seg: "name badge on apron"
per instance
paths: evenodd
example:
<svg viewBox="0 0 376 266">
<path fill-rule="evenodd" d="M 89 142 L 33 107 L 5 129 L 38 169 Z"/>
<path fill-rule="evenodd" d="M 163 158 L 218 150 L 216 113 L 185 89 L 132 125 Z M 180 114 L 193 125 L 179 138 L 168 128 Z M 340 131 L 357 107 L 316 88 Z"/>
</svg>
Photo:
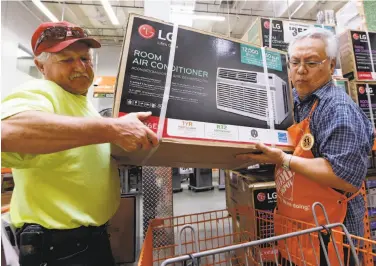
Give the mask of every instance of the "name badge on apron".
<svg viewBox="0 0 376 266">
<path fill-rule="evenodd" d="M 312 134 L 308 133 L 307 133 L 305 134 L 304 134 L 301 140 L 300 145 L 302 149 L 306 151 L 311 150 L 312 146 L 313 148 L 314 142 L 314 138 Z"/>
</svg>

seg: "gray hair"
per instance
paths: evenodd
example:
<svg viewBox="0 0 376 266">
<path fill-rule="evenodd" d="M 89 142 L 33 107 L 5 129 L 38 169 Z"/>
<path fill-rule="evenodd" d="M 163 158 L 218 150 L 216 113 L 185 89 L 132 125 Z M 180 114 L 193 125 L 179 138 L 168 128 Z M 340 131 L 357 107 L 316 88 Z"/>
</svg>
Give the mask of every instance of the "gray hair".
<svg viewBox="0 0 376 266">
<path fill-rule="evenodd" d="M 52 53 L 46 52 L 42 52 L 41 54 L 35 57 L 36 60 L 42 63 L 46 62 L 48 60 Z"/>
<path fill-rule="evenodd" d="M 52 54 L 53 54 L 55 53 L 46 52 L 42 52 L 41 54 L 35 57 L 36 60 L 42 63 L 46 62 Z M 89 51 L 90 56 L 93 61 L 93 54 L 94 52 L 92 48 L 90 48 Z"/>
<path fill-rule="evenodd" d="M 301 32 L 297 35 L 295 37 L 290 43 L 288 48 L 288 52 L 289 56 L 291 56 L 292 50 L 293 47 L 296 42 L 296 41 L 301 40 L 307 38 L 320 39 L 325 42 L 326 48 L 326 54 L 329 58 L 334 59 L 337 57 L 338 51 L 338 40 L 334 33 L 324 28 L 318 27 L 311 27 L 305 31 Z"/>
</svg>

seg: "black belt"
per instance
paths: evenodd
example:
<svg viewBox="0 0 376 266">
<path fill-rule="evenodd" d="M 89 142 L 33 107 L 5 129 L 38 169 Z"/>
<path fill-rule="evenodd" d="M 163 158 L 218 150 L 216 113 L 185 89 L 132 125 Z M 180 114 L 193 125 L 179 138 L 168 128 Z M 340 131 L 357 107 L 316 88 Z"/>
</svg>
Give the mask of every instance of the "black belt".
<svg viewBox="0 0 376 266">
<path fill-rule="evenodd" d="M 103 241 L 108 241 L 107 228 L 107 224 L 99 226 L 83 226 L 73 229 L 49 229 L 37 224 L 26 224 L 16 231 L 16 235 L 17 243 L 20 248 L 20 263 L 30 265 L 38 265 L 34 263 L 46 262 L 55 263 L 61 260 L 68 259 L 73 256 L 86 252 L 88 250 L 90 243 L 95 243 Z"/>
<path fill-rule="evenodd" d="M 20 245 L 20 236 L 22 232 L 39 232 L 43 233 L 44 237 L 49 239 L 47 240 L 52 244 L 57 244 L 65 241 L 71 239 L 77 239 L 75 240 L 85 239 L 94 235 L 101 234 L 107 234 L 107 223 L 100 226 L 82 226 L 77 228 L 71 229 L 48 229 L 40 225 L 36 224 L 25 224 L 20 228 L 16 230 L 17 241 Z"/>
</svg>

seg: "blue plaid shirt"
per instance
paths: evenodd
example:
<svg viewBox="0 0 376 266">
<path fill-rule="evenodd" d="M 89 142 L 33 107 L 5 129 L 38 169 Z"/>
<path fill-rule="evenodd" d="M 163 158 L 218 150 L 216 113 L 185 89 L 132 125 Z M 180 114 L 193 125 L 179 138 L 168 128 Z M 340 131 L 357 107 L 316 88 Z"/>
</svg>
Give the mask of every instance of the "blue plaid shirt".
<svg viewBox="0 0 376 266">
<path fill-rule="evenodd" d="M 312 149 L 314 157 L 323 157 L 330 163 L 335 174 L 339 177 L 356 187 L 360 188 L 362 183 L 366 176 L 368 165 L 368 155 L 372 148 L 373 144 L 373 128 L 371 123 L 365 114 L 345 92 L 340 88 L 335 86 L 331 80 L 329 82 L 302 100 L 300 100 L 295 89 L 293 90 L 294 102 L 294 117 L 296 122 L 300 122 L 307 117 L 316 99 L 320 102 L 311 116 L 310 129 L 315 139 L 315 143 Z M 365 211 L 365 205 L 362 196 L 360 194 L 348 203 L 347 215 L 344 224 L 352 235 L 364 236 L 363 216 Z"/>
</svg>

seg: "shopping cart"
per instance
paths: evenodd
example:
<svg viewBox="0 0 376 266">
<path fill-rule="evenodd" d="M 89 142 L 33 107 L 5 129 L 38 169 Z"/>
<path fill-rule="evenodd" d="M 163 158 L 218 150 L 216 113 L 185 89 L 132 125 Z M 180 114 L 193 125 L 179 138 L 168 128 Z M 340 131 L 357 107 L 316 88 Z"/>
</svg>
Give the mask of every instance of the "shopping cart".
<svg viewBox="0 0 376 266">
<path fill-rule="evenodd" d="M 298 265 L 360 265 L 373 266 L 376 253 L 371 249 L 376 247 L 376 241 L 350 235 L 344 225 L 339 223 L 329 224 L 324 207 L 319 203 L 315 203 L 312 207 L 316 225 L 290 219 L 270 212 L 252 209 L 248 207 L 239 207 L 233 210 L 221 210 L 152 220 L 149 225 L 141 252 L 138 266 L 163 265 L 191 265 L 195 266 L 210 265 Z M 318 215 L 319 211 L 327 221 L 323 225 L 319 225 Z M 330 239 L 331 250 L 326 241 Z M 339 237 L 346 241 L 338 241 Z"/>
</svg>

